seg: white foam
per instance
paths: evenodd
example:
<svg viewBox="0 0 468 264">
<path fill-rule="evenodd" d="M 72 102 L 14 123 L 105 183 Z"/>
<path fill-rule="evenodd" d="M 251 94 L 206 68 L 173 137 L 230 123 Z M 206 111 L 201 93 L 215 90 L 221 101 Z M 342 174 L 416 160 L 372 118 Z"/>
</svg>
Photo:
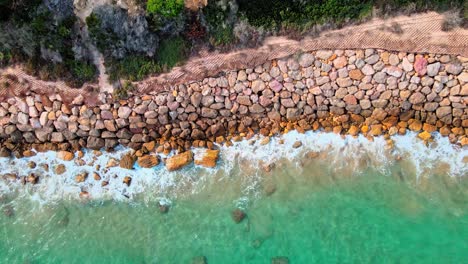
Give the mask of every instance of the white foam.
<svg viewBox="0 0 468 264">
<path fill-rule="evenodd" d="M 463 160 L 468 154 L 468 148 L 462 148 L 450 144 L 447 138 L 435 134 L 435 143 L 427 146 L 413 133 L 393 137 L 395 148 L 389 151 L 382 136 L 370 141 L 362 136 L 355 138 L 348 136 L 343 137 L 334 133 L 308 132 L 303 134 L 293 131 L 280 137 L 273 137 L 267 145 L 261 145 L 261 136 L 254 142 L 247 140 L 236 142 L 230 147 L 220 145 L 220 160 L 216 168 L 210 169 L 191 165 L 178 172 L 170 172 L 161 164 L 151 169 L 142 168 L 135 164 L 135 170 L 127 170 L 116 167 L 106 169 L 106 165 L 110 158 L 121 159 L 119 158 L 130 150 L 121 146 L 114 152 L 95 157 L 92 151 L 84 151 L 83 159 L 87 165 L 79 166 L 72 162 L 57 160 L 55 152 L 38 153 L 35 157 L 16 159 L 0 158 L 1 173 L 15 173 L 21 176 L 27 176 L 31 171 L 41 176 L 39 184 L 22 186 L 19 182 L 13 183 L 0 180 L 0 193 L 18 192 L 23 196 L 28 196 L 41 203 L 66 199 L 78 199 L 81 191 L 87 191 L 92 199 L 130 200 L 140 193 L 147 202 L 156 201 L 171 203 L 166 198 L 182 191 L 198 192 L 203 190 L 206 184 L 217 184 L 212 180 L 221 180 L 226 177 L 243 177 L 243 197 L 236 202 L 240 207 L 248 202 L 245 197 L 250 197 L 258 190 L 257 185 L 261 172 L 260 163 L 269 164 L 284 160 L 290 161 L 290 165 L 299 168 L 305 153 L 310 151 L 324 153 L 331 170 L 341 170 L 345 169 L 351 173 L 357 174 L 369 166 L 385 174 L 398 156 L 404 157 L 413 164 L 418 177 L 424 175 L 442 162 L 448 164 L 450 169 L 448 173 L 452 176 L 467 176 L 468 168 Z M 75 175 L 88 171 L 88 179 L 83 183 L 75 183 Z M 54 175 L 54 167 L 60 163 L 66 165 L 66 172 L 61 175 Z M 109 185 L 101 188 L 101 182 L 93 179 L 93 172 L 97 172 L 103 180 L 109 181 Z M 130 186 L 123 185 L 123 179 L 126 175 L 133 178 Z M 204 149 L 192 149 L 196 158 L 204 154 Z M 41 170 L 40 164 L 49 164 L 49 174 Z M 26 164 L 33 160 L 38 166 L 31 170 Z M 233 172 L 239 167 L 250 167 L 239 174 Z M 298 140 L 302 142 L 302 147 L 293 149 L 293 144 Z M 96 170 L 95 165 L 100 165 L 100 169 Z"/>
</svg>

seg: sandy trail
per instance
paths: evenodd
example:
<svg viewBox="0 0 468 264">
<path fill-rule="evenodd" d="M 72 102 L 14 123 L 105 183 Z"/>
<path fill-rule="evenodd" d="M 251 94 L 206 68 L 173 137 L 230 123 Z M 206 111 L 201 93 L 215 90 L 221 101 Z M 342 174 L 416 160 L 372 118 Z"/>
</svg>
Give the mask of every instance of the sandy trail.
<svg viewBox="0 0 468 264">
<path fill-rule="evenodd" d="M 246 49 L 225 53 L 213 52 L 190 58 L 183 66 L 173 68 L 170 72 L 149 78 L 143 81 L 136 83 L 137 93 L 156 93 L 168 89 L 173 85 L 216 75 L 222 71 L 256 66 L 270 60 L 289 56 L 298 52 L 304 52 L 321 49 L 355 49 L 374 48 L 395 51 L 460 55 L 468 58 L 468 29 L 457 28 L 447 32 L 442 31 L 442 24 L 444 20 L 444 15 L 433 12 L 429 12 L 410 16 L 400 16 L 388 19 L 374 19 L 360 25 L 355 25 L 336 30 L 323 32 L 317 37 L 307 37 L 299 41 L 293 40 L 283 37 L 271 37 L 266 39 L 261 47 L 253 49 Z M 57 93 L 61 95 L 65 102 L 71 100 L 80 94 L 96 102 L 99 89 L 96 84 L 85 85 L 86 89 L 72 89 L 62 82 L 48 82 L 39 80 L 26 74 L 19 67 L 5 69 L 1 71 L 0 82 L 4 80 L 6 74 L 15 75 L 20 81 L 6 89 L 0 90 L 0 98 L 22 95 L 29 91 L 33 91 L 40 94 L 52 94 Z M 401 31 L 396 33 L 391 30 L 397 24 Z M 104 87 L 100 87 L 100 92 L 104 92 Z"/>
</svg>

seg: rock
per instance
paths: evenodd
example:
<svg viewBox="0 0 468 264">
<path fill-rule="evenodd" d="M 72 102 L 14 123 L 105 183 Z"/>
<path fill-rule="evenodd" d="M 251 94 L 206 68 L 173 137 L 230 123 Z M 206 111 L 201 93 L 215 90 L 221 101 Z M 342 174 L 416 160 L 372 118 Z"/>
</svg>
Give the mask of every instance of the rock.
<svg viewBox="0 0 468 264">
<path fill-rule="evenodd" d="M 372 65 L 378 62 L 380 58 L 380 56 L 378 54 L 374 54 L 365 59 L 365 62 L 368 64 Z"/>
<path fill-rule="evenodd" d="M 130 115 L 132 112 L 132 111 L 129 107 L 123 106 L 121 106 L 118 110 L 118 114 L 119 118 L 127 119 Z"/>
<path fill-rule="evenodd" d="M 170 206 L 167 204 L 159 203 L 159 207 L 158 205 L 160 213 L 164 214 L 168 213 Z"/>
<path fill-rule="evenodd" d="M 121 158 L 119 165 L 122 168 L 131 170 L 132 168 L 133 170 L 133 166 L 135 162 L 135 156 L 130 153 L 126 154 Z"/>
<path fill-rule="evenodd" d="M 387 78 L 387 74 L 384 72 L 376 72 L 378 73 L 374 74 L 373 79 L 378 83 L 383 84 L 385 83 Z"/>
<path fill-rule="evenodd" d="M 446 64 L 446 69 L 447 73 L 451 74 L 456 75 L 460 74 L 463 69 L 463 66 L 458 64 L 448 64 L 447 66 Z"/>
<path fill-rule="evenodd" d="M 81 95 L 79 95 L 75 98 L 74 99 L 72 102 L 73 105 L 82 105 L 84 101 L 84 99 L 83 95 L 79 94 Z"/>
<path fill-rule="evenodd" d="M 88 137 L 87 144 L 87 148 L 94 150 L 99 150 L 105 146 L 105 140 L 101 138 L 95 137 Z"/>
<path fill-rule="evenodd" d="M 208 148 L 200 159 L 195 159 L 195 164 L 198 165 L 210 168 L 212 168 L 216 166 L 216 163 L 218 159 L 219 154 L 219 150 L 210 150 Z"/>
<path fill-rule="evenodd" d="M 365 75 L 360 71 L 362 70 L 357 69 L 353 69 L 349 71 L 349 77 L 354 80 L 361 80 Z"/>
<path fill-rule="evenodd" d="M 81 183 L 85 181 L 86 181 L 87 177 L 88 177 L 88 173 L 86 172 L 82 172 L 84 173 L 81 173 L 77 175 L 76 174 L 75 180 L 77 183 Z"/>
<path fill-rule="evenodd" d="M 422 93 L 418 92 L 417 92 L 413 94 L 409 97 L 409 102 L 413 104 L 420 104 L 424 102 L 425 101 L 425 97 Z"/>
<path fill-rule="evenodd" d="M 246 216 L 245 212 L 242 210 L 238 208 L 237 208 L 232 211 L 231 216 L 235 223 L 240 223 Z"/>
<path fill-rule="evenodd" d="M 316 57 L 322 60 L 327 60 L 333 55 L 333 51 L 329 50 L 318 50 L 316 53 Z"/>
<path fill-rule="evenodd" d="M 302 146 L 302 142 L 300 141 L 296 141 L 293 145 L 292 147 L 294 148 L 298 148 Z"/>
<path fill-rule="evenodd" d="M 207 263 L 207 258 L 204 256 L 195 256 L 197 257 L 193 257 L 191 263 L 194 264 L 207 264 L 208 262 Z"/>
<path fill-rule="evenodd" d="M 375 72 L 371 65 L 366 64 L 361 70 L 364 75 L 373 75 Z"/>
<path fill-rule="evenodd" d="M 190 98 L 191 102 L 194 107 L 199 107 L 200 104 L 203 96 L 202 94 L 198 92 L 194 92 L 191 96 Z"/>
<path fill-rule="evenodd" d="M 159 161 L 157 157 L 153 155 L 144 155 L 146 156 L 139 157 L 137 160 L 138 165 L 143 168 L 151 168 L 157 166 L 159 163 Z"/>
<path fill-rule="evenodd" d="M 33 173 L 29 174 L 26 180 L 28 182 L 32 184 L 37 184 L 39 180 L 39 177 L 37 176 Z"/>
<path fill-rule="evenodd" d="M 252 103 L 249 96 L 244 95 L 241 95 L 237 96 L 236 100 L 239 104 L 249 106 L 253 105 L 252 104 Z"/>
<path fill-rule="evenodd" d="M 425 75 L 427 71 L 427 69 L 426 67 L 428 62 L 427 61 L 424 57 L 420 56 L 417 56 L 415 61 L 414 64 L 414 68 L 416 72 L 417 72 L 419 76 Z"/>
<path fill-rule="evenodd" d="M 427 75 L 431 77 L 435 76 L 439 73 L 440 65 L 442 65 L 438 62 L 432 64 L 429 64 L 427 67 Z"/>
<path fill-rule="evenodd" d="M 252 82 L 252 91 L 255 93 L 257 93 L 264 90 L 266 86 L 264 82 L 261 80 L 256 80 Z"/>
<path fill-rule="evenodd" d="M 299 64 L 304 68 L 311 66 L 314 62 L 315 58 L 312 54 L 308 53 L 303 53 L 299 58 Z"/>
<path fill-rule="evenodd" d="M 426 131 L 424 131 L 420 133 L 419 132 L 418 137 L 421 139 L 425 141 L 429 140 L 432 137 L 430 133 Z"/>
<path fill-rule="evenodd" d="M 60 175 L 66 172 L 66 168 L 65 165 L 61 164 L 60 164 L 56 166 L 55 169 L 55 174 Z"/>
<path fill-rule="evenodd" d="M 277 257 L 273 257 L 271 260 L 271 264 L 289 264 L 289 259 L 287 257 L 283 256 L 279 256 Z"/>
<path fill-rule="evenodd" d="M 352 85 L 353 83 L 353 81 L 349 78 L 338 78 L 336 81 L 338 85 L 338 86 L 343 87 L 348 87 Z"/>
<path fill-rule="evenodd" d="M 187 151 L 173 156 L 166 159 L 166 167 L 169 171 L 173 171 L 178 170 L 184 167 L 189 164 L 193 161 L 193 154 L 191 151 Z"/>
<path fill-rule="evenodd" d="M 389 59 L 389 64 L 393 66 L 397 66 L 399 64 L 400 60 L 398 56 L 399 55 L 394 54 L 390 54 Z"/>
<path fill-rule="evenodd" d="M 452 112 L 452 108 L 449 106 L 442 106 L 438 108 L 437 107 L 436 114 L 438 118 L 442 118 L 451 114 Z"/>
<path fill-rule="evenodd" d="M 59 151 L 57 154 L 57 158 L 65 161 L 70 161 L 74 159 L 74 154 L 70 152 L 66 151 Z"/>
<path fill-rule="evenodd" d="M 337 58 L 333 61 L 333 63 L 334 67 L 338 69 L 340 69 L 346 66 L 348 62 L 346 57 L 345 56 L 341 56 Z"/>
<path fill-rule="evenodd" d="M 51 135 L 51 142 L 58 143 L 62 142 L 64 141 L 64 137 L 62 133 L 58 132 L 53 132 Z"/>
<path fill-rule="evenodd" d="M 132 178 L 129 176 L 125 176 L 123 180 L 123 183 L 127 185 L 128 186 L 132 185 L 131 184 Z"/>
<path fill-rule="evenodd" d="M 211 118 L 216 118 L 217 116 L 217 112 L 218 114 L 217 110 L 211 109 L 212 108 L 203 107 L 201 113 L 202 117 Z"/>
<path fill-rule="evenodd" d="M 402 67 L 405 72 L 409 72 L 413 71 L 413 66 L 406 57 L 404 57 L 402 63 Z"/>
<path fill-rule="evenodd" d="M 9 150 L 7 148 L 3 147 L 0 150 L 0 157 L 4 157 L 7 158 L 11 156 L 11 154 Z"/>
<path fill-rule="evenodd" d="M 249 107 L 249 111 L 252 113 L 256 114 L 258 113 L 262 113 L 266 110 L 259 104 L 253 104 L 253 105 Z"/>
<path fill-rule="evenodd" d="M 98 173 L 94 172 L 93 175 L 94 180 L 99 181 L 101 180 L 101 177 Z"/>
</svg>

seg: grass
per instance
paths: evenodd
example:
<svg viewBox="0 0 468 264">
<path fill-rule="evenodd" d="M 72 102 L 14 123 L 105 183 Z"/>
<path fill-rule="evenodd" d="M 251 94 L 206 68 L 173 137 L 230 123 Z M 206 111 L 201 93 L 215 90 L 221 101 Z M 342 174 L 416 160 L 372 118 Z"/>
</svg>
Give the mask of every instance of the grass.
<svg viewBox="0 0 468 264">
<path fill-rule="evenodd" d="M 180 63 L 186 59 L 187 55 L 187 44 L 183 38 L 179 37 L 172 38 L 166 39 L 161 42 L 159 50 L 157 54 L 157 62 L 164 71 L 166 71 Z"/>
</svg>

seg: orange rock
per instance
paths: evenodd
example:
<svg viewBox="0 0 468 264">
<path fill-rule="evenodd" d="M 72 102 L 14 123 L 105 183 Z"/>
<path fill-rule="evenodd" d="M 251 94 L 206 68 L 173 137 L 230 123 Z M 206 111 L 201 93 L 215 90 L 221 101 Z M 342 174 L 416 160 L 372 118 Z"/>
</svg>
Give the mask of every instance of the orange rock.
<svg viewBox="0 0 468 264">
<path fill-rule="evenodd" d="M 444 126 L 440 128 L 439 131 L 442 136 L 448 136 L 450 133 L 450 129 L 448 127 Z"/>
<path fill-rule="evenodd" d="M 348 133 L 349 134 L 353 136 L 357 136 L 357 135 L 359 132 L 359 130 L 357 126 L 353 125 L 349 128 Z"/>
<path fill-rule="evenodd" d="M 463 135 L 464 133 L 464 132 L 463 128 L 459 127 L 455 127 L 451 129 L 451 132 L 456 135 Z"/>
<path fill-rule="evenodd" d="M 26 150 L 23 152 L 23 156 L 26 157 L 31 157 L 36 155 L 36 153 L 30 150 Z"/>
<path fill-rule="evenodd" d="M 464 146 L 468 145 L 468 137 L 463 137 L 460 139 L 460 143 L 463 147 Z"/>
<path fill-rule="evenodd" d="M 137 161 L 138 165 L 143 168 L 151 168 L 158 165 L 159 163 L 159 161 L 157 157 L 152 155 L 144 155 L 146 156 L 139 157 Z"/>
<path fill-rule="evenodd" d="M 361 127 L 361 132 L 363 133 L 367 133 L 369 131 L 369 127 L 366 125 L 365 125 Z"/>
<path fill-rule="evenodd" d="M 60 159 L 61 159 L 65 161 L 69 161 L 73 160 L 74 156 L 74 154 L 70 152 L 66 151 L 59 151 L 57 154 L 57 158 Z"/>
<path fill-rule="evenodd" d="M 371 131 L 370 131 L 373 136 L 378 136 L 382 134 L 382 125 L 372 125 Z"/>
<path fill-rule="evenodd" d="M 145 144 L 144 142 L 143 147 L 147 149 L 146 150 L 150 152 L 154 150 L 155 148 L 156 143 L 155 141 L 151 141 L 146 143 Z"/>
<path fill-rule="evenodd" d="M 135 158 L 132 154 L 128 153 L 121 158 L 119 166 L 122 168 L 127 169 L 133 169 L 133 166 L 135 162 Z"/>
<path fill-rule="evenodd" d="M 435 132 L 438 129 L 435 126 L 427 123 L 424 123 L 423 126 L 423 130 L 429 133 Z"/>
<path fill-rule="evenodd" d="M 334 127 L 333 128 L 333 132 L 336 134 L 341 134 L 342 128 L 341 126 L 336 126 Z"/>
<path fill-rule="evenodd" d="M 166 167 L 169 171 L 173 171 L 178 170 L 189 164 L 193 161 L 193 154 L 191 151 L 187 151 L 173 156 L 166 159 Z"/>
<path fill-rule="evenodd" d="M 123 183 L 126 184 L 128 186 L 130 186 L 132 179 L 131 177 L 127 176 L 125 178 L 124 176 Z"/>
<path fill-rule="evenodd" d="M 216 166 L 216 163 L 218 159 L 219 154 L 219 150 L 206 150 L 203 156 L 199 159 L 195 159 L 195 164 L 198 165 L 210 168 L 212 168 Z"/>
<path fill-rule="evenodd" d="M 354 80 L 360 80 L 364 78 L 364 75 L 361 70 L 357 69 L 354 69 L 349 71 L 349 77 Z"/>
<path fill-rule="evenodd" d="M 429 132 L 425 131 L 424 131 L 420 133 L 419 132 L 418 137 L 421 139 L 425 141 L 430 140 L 428 139 L 432 138 L 431 134 Z"/>
<path fill-rule="evenodd" d="M 414 119 L 413 120 L 410 124 L 409 127 L 410 130 L 417 132 L 421 130 L 422 129 L 422 125 L 421 121 Z"/>
<path fill-rule="evenodd" d="M 75 181 L 78 183 L 84 182 L 87 178 L 88 177 L 88 173 L 86 172 L 84 172 L 79 174 L 75 177 Z"/>
<path fill-rule="evenodd" d="M 98 181 L 102 179 L 101 178 L 99 174 L 95 172 L 94 171 L 93 176 L 94 180 Z"/>
</svg>

